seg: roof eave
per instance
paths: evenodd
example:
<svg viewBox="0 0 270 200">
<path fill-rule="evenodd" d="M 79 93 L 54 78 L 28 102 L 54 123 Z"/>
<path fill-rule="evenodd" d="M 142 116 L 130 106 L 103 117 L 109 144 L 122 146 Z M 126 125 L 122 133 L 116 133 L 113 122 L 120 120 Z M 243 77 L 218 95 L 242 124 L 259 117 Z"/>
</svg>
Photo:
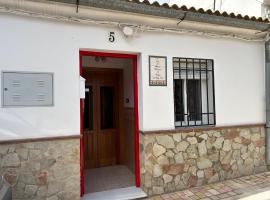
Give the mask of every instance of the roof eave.
<svg viewBox="0 0 270 200">
<path fill-rule="evenodd" d="M 112 10 L 148 15 L 161 17 L 175 19 L 183 19 L 190 21 L 220 25 L 225 26 L 235 27 L 239 28 L 256 30 L 261 31 L 266 31 L 270 29 L 270 25 L 268 23 L 249 20 L 243 19 L 233 18 L 229 16 L 219 16 L 211 15 L 206 13 L 202 13 L 189 11 L 184 11 L 180 9 L 167 8 L 165 7 L 152 5 L 148 5 L 141 3 L 137 3 L 121 0 L 80 0 L 79 3 L 82 6 L 94 7 Z M 49 1 L 58 2 L 70 4 L 75 4 L 76 6 L 77 0 L 46 0 Z"/>
</svg>

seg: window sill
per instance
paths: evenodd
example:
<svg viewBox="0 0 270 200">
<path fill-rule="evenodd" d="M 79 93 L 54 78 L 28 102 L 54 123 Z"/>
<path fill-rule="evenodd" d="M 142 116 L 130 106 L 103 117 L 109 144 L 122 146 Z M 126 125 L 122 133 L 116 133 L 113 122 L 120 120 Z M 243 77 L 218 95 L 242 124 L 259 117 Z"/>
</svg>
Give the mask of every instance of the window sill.
<svg viewBox="0 0 270 200">
<path fill-rule="evenodd" d="M 262 127 L 266 127 L 264 123 L 259 123 L 257 124 L 243 124 L 235 125 L 221 126 L 213 125 L 201 126 L 183 127 L 176 127 L 175 129 L 167 130 L 146 131 L 140 131 L 140 133 L 144 135 L 153 134 L 166 134 L 183 133 L 205 131 L 218 130 L 223 129 L 227 129 L 244 128 Z"/>
</svg>

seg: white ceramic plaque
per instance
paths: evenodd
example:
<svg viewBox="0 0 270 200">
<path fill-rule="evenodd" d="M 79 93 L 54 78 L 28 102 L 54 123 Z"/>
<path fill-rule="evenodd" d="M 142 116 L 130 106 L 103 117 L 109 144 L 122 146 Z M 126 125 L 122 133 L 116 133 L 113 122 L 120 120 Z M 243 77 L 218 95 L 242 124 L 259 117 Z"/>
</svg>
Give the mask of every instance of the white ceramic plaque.
<svg viewBox="0 0 270 200">
<path fill-rule="evenodd" d="M 162 56 L 149 56 L 149 85 L 152 86 L 167 86 L 167 58 Z"/>
</svg>

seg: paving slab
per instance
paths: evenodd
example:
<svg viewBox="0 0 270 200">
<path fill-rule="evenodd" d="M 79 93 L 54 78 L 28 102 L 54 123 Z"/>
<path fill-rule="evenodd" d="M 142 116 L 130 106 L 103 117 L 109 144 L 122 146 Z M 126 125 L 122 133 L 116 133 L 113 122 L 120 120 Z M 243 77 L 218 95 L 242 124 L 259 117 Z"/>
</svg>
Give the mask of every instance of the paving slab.
<svg viewBox="0 0 270 200">
<path fill-rule="evenodd" d="M 147 198 L 143 200 L 176 200 L 174 199 L 181 200 L 199 200 L 197 199 L 206 200 L 270 200 L 270 172 L 265 172 L 259 174 L 253 175 L 225 181 L 217 183 L 213 183 L 208 185 L 197 187 L 192 188 L 185 190 L 175 192 L 161 195 Z"/>
</svg>

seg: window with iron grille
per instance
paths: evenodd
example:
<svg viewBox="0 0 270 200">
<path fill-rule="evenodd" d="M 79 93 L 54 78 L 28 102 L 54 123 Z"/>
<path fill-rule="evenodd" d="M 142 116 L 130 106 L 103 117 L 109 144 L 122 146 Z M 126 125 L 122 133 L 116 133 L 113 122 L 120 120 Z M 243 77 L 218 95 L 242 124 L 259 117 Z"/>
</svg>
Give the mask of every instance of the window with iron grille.
<svg viewBox="0 0 270 200">
<path fill-rule="evenodd" d="M 207 59 L 181 58 L 174 57 L 173 60 L 174 87 L 174 96 L 175 118 L 175 127 L 197 126 L 210 125 L 215 125 L 216 120 L 215 111 L 215 105 L 214 82 L 214 64 L 213 60 Z"/>
</svg>

